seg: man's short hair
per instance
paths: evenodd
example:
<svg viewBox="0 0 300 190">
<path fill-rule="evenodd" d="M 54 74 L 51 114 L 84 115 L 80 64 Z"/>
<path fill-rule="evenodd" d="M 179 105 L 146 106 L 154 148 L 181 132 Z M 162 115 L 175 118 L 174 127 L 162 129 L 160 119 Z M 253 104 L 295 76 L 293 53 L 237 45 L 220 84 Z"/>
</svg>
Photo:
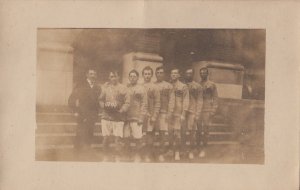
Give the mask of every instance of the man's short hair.
<svg viewBox="0 0 300 190">
<path fill-rule="evenodd" d="M 161 70 L 165 71 L 164 67 L 162 66 L 158 66 L 160 67 L 157 67 L 155 71 L 158 72 L 156 71 Z"/>
<path fill-rule="evenodd" d="M 208 73 L 208 68 L 207 67 L 203 67 L 199 69 L 199 72 L 203 71 L 201 70 L 206 70 Z"/>
<path fill-rule="evenodd" d="M 134 69 L 130 71 L 128 75 L 129 77 L 131 73 L 135 73 L 138 78 L 139 76 L 139 74 L 137 70 Z"/>
<path fill-rule="evenodd" d="M 108 75 L 112 74 L 116 76 L 120 76 L 119 75 L 118 71 L 112 70 L 113 71 L 109 71 L 108 74 Z"/>
<path fill-rule="evenodd" d="M 170 73 L 175 70 L 177 70 L 180 75 L 180 70 L 177 68 L 175 67 L 171 69 L 170 72 Z"/>
<path fill-rule="evenodd" d="M 97 73 L 96 69 L 94 68 L 87 68 L 86 70 L 86 74 L 90 72 L 88 71 L 92 71 L 91 70 L 96 72 Z"/>
<path fill-rule="evenodd" d="M 143 68 L 142 73 L 143 75 L 145 70 L 150 70 L 151 71 L 151 75 L 153 75 L 153 69 L 149 66 L 147 66 Z"/>
<path fill-rule="evenodd" d="M 194 73 L 194 69 L 192 68 L 188 68 L 184 70 L 186 71 L 185 72 L 189 70 L 192 70 L 192 73 Z"/>
</svg>

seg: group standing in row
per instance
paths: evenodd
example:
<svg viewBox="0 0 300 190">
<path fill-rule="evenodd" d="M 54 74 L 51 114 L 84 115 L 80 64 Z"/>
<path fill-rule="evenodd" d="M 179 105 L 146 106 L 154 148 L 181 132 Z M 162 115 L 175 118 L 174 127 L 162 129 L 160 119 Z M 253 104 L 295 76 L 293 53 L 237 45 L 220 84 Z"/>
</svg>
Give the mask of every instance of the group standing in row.
<svg viewBox="0 0 300 190">
<path fill-rule="evenodd" d="M 77 143 L 76 147 L 81 148 L 85 146 L 90 146 L 93 133 L 93 129 L 99 112 L 102 112 L 101 117 L 101 126 L 103 139 L 104 161 L 113 156 L 117 161 L 124 155 L 132 157 L 136 162 L 143 161 L 149 162 L 157 159 L 163 163 L 166 155 L 172 155 L 175 161 L 179 161 L 184 154 L 190 159 L 194 159 L 195 153 L 200 157 L 204 157 L 209 135 L 209 126 L 212 117 L 215 113 L 217 108 L 217 98 L 218 98 L 216 85 L 208 79 L 208 69 L 205 67 L 200 69 L 201 83 L 194 82 L 194 69 L 188 69 L 184 71 L 184 81 L 180 81 L 180 71 L 177 67 L 170 71 L 170 82 L 165 81 L 165 68 L 159 66 L 154 72 L 151 67 L 147 66 L 141 72 L 144 81 L 141 85 L 138 82 L 140 75 L 138 71 L 132 70 L 128 73 L 129 84 L 126 86 L 119 83 L 119 75 L 116 71 L 109 72 L 109 77 L 108 82 L 101 86 L 96 85 L 96 71 L 92 69 L 88 70 L 87 75 L 87 80 L 75 87 L 69 99 L 69 105 L 78 117 Z M 151 82 L 155 71 L 156 81 Z M 158 140 L 160 146 L 155 146 Z"/>
</svg>

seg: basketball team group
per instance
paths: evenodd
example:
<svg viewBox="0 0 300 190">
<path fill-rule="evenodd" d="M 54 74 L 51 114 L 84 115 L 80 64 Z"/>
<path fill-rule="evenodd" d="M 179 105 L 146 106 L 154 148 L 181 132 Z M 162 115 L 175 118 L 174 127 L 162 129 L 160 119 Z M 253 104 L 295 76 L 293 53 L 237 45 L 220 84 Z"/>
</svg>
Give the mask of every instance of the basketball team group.
<svg viewBox="0 0 300 190">
<path fill-rule="evenodd" d="M 209 128 L 212 118 L 216 112 L 218 104 L 218 95 L 216 86 L 213 82 L 209 80 L 209 71 L 207 67 L 200 68 L 199 73 L 201 80 L 199 83 L 195 81 L 194 70 L 191 68 L 181 71 L 177 68 L 171 69 L 168 77 L 165 67 L 158 67 L 154 70 L 147 65 L 140 73 L 136 70 L 131 70 L 128 74 L 128 86 L 124 85 L 119 82 L 119 74 L 115 71 L 107 71 L 108 81 L 101 85 L 97 84 L 97 73 L 95 69 L 88 69 L 86 73 L 86 80 L 76 85 L 68 100 L 69 106 L 77 117 L 78 123 L 75 146 L 76 150 L 81 150 L 91 147 L 94 138 L 101 138 L 103 150 L 101 152 L 103 161 L 121 161 L 125 158 L 128 160 L 136 162 L 165 162 L 167 156 L 174 161 L 185 159 L 193 160 L 206 157 L 207 145 L 209 142 Z M 101 137 L 93 136 L 95 123 L 101 115 Z M 155 75 L 157 80 L 153 81 L 154 75 Z M 142 83 L 137 81 L 141 81 L 140 77 L 142 77 Z M 167 83 L 166 78 L 170 78 Z"/>
</svg>

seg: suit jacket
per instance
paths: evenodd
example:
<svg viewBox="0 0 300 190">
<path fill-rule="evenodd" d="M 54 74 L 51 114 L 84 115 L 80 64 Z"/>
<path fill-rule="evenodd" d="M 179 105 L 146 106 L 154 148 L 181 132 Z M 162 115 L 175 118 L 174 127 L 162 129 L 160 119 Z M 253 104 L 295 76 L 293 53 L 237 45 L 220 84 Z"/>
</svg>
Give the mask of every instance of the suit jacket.
<svg viewBox="0 0 300 190">
<path fill-rule="evenodd" d="M 93 88 L 91 88 L 87 80 L 75 86 L 72 93 L 69 98 L 68 103 L 69 107 L 75 112 L 78 112 L 80 116 L 85 117 L 85 118 L 91 116 L 95 117 L 98 113 L 99 111 L 99 107 L 98 98 L 100 94 L 100 87 L 95 84 L 94 84 Z"/>
</svg>

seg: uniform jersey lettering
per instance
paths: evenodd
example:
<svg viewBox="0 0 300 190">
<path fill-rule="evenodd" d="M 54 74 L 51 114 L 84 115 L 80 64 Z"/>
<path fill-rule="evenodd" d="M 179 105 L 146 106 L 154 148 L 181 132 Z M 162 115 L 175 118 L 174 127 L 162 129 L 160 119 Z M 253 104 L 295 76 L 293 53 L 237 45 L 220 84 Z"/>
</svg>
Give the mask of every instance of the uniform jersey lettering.
<svg viewBox="0 0 300 190">
<path fill-rule="evenodd" d="M 175 90 L 175 96 L 178 97 L 182 97 L 183 95 L 183 90 L 177 90 L 179 89 Z"/>
<path fill-rule="evenodd" d="M 161 95 L 164 96 L 168 96 L 169 94 L 169 89 L 162 89 L 161 91 Z"/>
</svg>

